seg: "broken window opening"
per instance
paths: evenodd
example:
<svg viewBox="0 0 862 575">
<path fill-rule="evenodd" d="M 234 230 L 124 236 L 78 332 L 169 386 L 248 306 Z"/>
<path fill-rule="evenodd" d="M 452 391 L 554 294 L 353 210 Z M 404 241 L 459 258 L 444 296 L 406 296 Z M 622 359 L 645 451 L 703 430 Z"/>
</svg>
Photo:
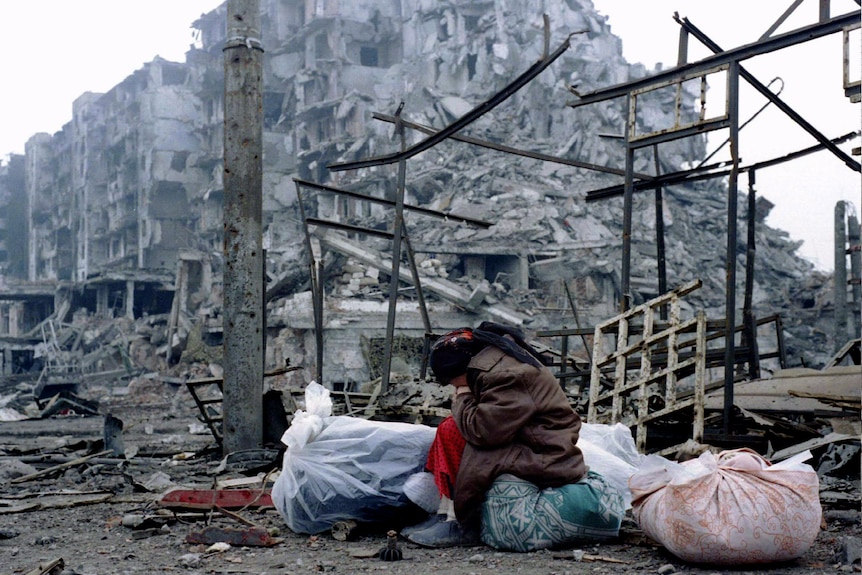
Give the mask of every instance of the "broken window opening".
<svg viewBox="0 0 862 575">
<path fill-rule="evenodd" d="M 328 37 L 324 32 L 316 36 L 314 41 L 315 51 L 315 59 L 332 59 L 334 55 L 328 41 Z"/>
<path fill-rule="evenodd" d="M 468 80 L 472 80 L 476 74 L 476 67 L 478 56 L 475 54 L 467 54 L 467 62 Z"/>
<path fill-rule="evenodd" d="M 166 86 L 173 85 L 181 85 L 185 83 L 187 77 L 188 71 L 183 65 L 162 65 L 161 69 L 162 85 Z"/>
<path fill-rule="evenodd" d="M 11 350 L 11 370 L 12 374 L 33 373 L 41 371 L 43 362 L 42 358 L 34 358 L 34 350 Z"/>
<path fill-rule="evenodd" d="M 181 172 L 185 170 L 188 158 L 190 153 L 186 151 L 179 151 L 173 153 L 171 159 L 171 169 L 178 172 Z"/>
<path fill-rule="evenodd" d="M 263 99 L 263 112 L 264 128 L 271 128 L 277 125 L 282 115 L 282 109 L 284 98 L 284 94 L 279 92 L 264 92 Z"/>
<path fill-rule="evenodd" d="M 449 38 L 448 23 L 446 19 L 442 18 L 439 25 L 438 32 L 438 40 L 444 41 Z"/>
<path fill-rule="evenodd" d="M 485 278 L 494 285 L 495 284 L 507 290 L 512 289 L 520 289 L 524 287 L 522 279 L 523 266 L 522 257 L 515 255 L 490 255 L 485 258 Z"/>
<path fill-rule="evenodd" d="M 182 183 L 167 181 L 160 181 L 156 183 L 152 192 L 149 208 L 150 216 L 157 219 L 167 219 L 182 218 L 189 214 L 189 208 L 186 196 L 186 190 Z"/>
<path fill-rule="evenodd" d="M 373 67 L 380 67 L 380 63 L 379 59 L 378 50 L 376 47 L 368 46 L 362 46 L 360 49 L 360 63 L 362 66 Z"/>
<path fill-rule="evenodd" d="M 400 358 L 411 370 L 418 374 L 423 359 L 424 343 L 424 337 L 411 337 L 403 335 L 394 335 L 391 347 L 391 358 Z M 386 348 L 386 338 L 363 338 L 371 380 L 381 377 L 384 357 Z"/>
<path fill-rule="evenodd" d="M 323 183 L 327 183 L 330 179 L 329 174 L 330 174 L 329 170 L 324 162 L 318 162 L 316 167 L 317 174 L 316 178 L 318 182 Z"/>
<path fill-rule="evenodd" d="M 120 259 L 124 256 L 124 251 L 123 247 L 122 238 L 112 238 L 110 243 L 109 252 L 109 260 L 113 260 Z"/>
</svg>

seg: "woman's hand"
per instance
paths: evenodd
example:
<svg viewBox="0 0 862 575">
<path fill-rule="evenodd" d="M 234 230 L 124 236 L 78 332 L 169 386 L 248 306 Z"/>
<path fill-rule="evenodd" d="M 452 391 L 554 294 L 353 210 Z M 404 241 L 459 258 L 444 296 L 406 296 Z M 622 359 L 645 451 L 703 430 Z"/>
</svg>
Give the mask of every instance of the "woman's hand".
<svg viewBox="0 0 862 575">
<path fill-rule="evenodd" d="M 458 396 L 467 393 L 472 393 L 470 389 L 467 384 L 466 374 L 463 374 L 450 380 L 450 384 L 454 385 L 453 400 Z"/>
<path fill-rule="evenodd" d="M 466 373 L 453 378 L 450 380 L 450 384 L 456 388 L 467 387 L 467 382 Z"/>
</svg>

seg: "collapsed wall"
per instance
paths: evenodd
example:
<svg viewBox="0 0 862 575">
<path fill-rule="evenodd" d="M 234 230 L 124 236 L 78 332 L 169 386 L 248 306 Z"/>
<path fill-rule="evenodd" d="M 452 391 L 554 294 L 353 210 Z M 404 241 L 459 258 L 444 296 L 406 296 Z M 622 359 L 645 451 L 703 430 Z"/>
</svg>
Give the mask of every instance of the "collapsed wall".
<svg viewBox="0 0 862 575">
<path fill-rule="evenodd" d="M 615 169 L 624 165 L 624 148 L 616 137 L 626 124 L 623 102 L 611 101 L 573 110 L 565 105 L 573 90 L 587 91 L 645 76 L 651 71 L 624 62 L 620 43 L 589 0 L 570 0 L 539 7 L 511 0 L 449 1 L 408 0 L 337 2 L 261 0 L 264 59 L 264 210 L 267 257 L 267 366 L 303 365 L 310 374 L 317 372 L 309 264 L 295 177 L 390 200 L 395 198 L 395 171 L 390 166 L 335 174 L 327 165 L 384 154 L 400 149 L 391 125 L 371 118 L 373 112 L 392 114 L 403 101 L 403 118 L 439 130 L 490 97 L 543 56 L 546 13 L 552 47 L 570 37 L 567 52 L 525 88 L 463 132 L 474 138 Z M 37 134 L 27 143 L 26 192 L 31 209 L 27 280 L 74 283 L 85 296 L 73 302 L 95 314 L 160 317 L 167 334 L 146 339 L 169 364 L 176 362 L 189 332 L 202 329 L 206 340 L 217 344 L 220 325 L 222 90 L 225 5 L 195 21 L 202 43 L 189 51 L 184 65 L 155 59 L 106 94 L 86 94 L 74 103 L 74 119 L 55 135 Z M 585 328 L 614 314 L 619 300 L 622 221 L 621 198 L 586 203 L 586 192 L 623 181 L 619 175 L 501 153 L 447 140 L 410 161 L 407 171 L 407 203 L 489 222 L 488 229 L 409 213 L 405 221 L 421 278 L 440 289 L 426 288 L 433 328 L 438 331 L 495 317 L 514 318 L 529 331 L 575 325 L 574 305 Z M 385 332 L 391 247 L 386 240 L 354 237 L 344 246 L 328 235 L 318 259 L 324 271 L 324 380 L 350 384 L 378 376 L 377 351 Z M 758 223 L 753 307 L 758 315 L 785 314 L 789 354 L 816 366 L 833 347 L 828 335 L 829 291 L 810 263 L 794 255 L 798 245 L 764 223 L 765 208 Z M 705 285 L 692 300 L 716 320 L 724 315 L 725 181 L 715 180 L 665 188 L 664 219 L 669 287 L 700 277 Z M 651 196 L 635 195 L 632 275 L 635 303 L 658 294 L 655 213 Z M 391 229 L 392 210 L 365 201 L 306 191 L 301 197 L 307 215 L 379 230 Z M 661 145 L 660 170 L 667 173 L 706 156 L 706 142 L 702 135 Z M 404 286 L 397 316 L 397 334 L 420 342 L 425 332 L 414 287 Z M 665 125 L 675 106 L 669 101 L 655 101 L 639 118 L 647 127 Z M 635 172 L 654 173 L 654 157 L 645 151 L 635 157 Z M 418 370 L 417 345 L 401 345 L 408 369 Z M 482 297 L 478 302 L 451 297 L 461 291 Z M 407 144 L 424 136 L 408 129 Z"/>
</svg>

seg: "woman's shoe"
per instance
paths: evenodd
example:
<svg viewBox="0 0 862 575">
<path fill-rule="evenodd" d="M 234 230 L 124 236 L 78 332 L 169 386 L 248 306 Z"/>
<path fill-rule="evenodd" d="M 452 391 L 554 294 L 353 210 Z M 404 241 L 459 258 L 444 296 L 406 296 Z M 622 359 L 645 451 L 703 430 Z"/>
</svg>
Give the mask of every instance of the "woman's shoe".
<svg viewBox="0 0 862 575">
<path fill-rule="evenodd" d="M 440 548 L 463 546 L 475 546 L 481 543 L 479 531 L 476 527 L 468 527 L 455 520 L 446 520 L 447 516 L 441 514 L 443 521 L 438 521 L 424 529 L 411 532 L 406 538 L 412 542 L 425 547 Z"/>
<path fill-rule="evenodd" d="M 435 514 L 437 513 L 431 515 L 423 521 L 417 524 L 403 528 L 400 532 L 402 536 L 409 539 L 409 535 L 410 535 L 416 532 L 424 530 L 440 522 L 446 521 L 447 517 L 445 514 Z"/>
</svg>

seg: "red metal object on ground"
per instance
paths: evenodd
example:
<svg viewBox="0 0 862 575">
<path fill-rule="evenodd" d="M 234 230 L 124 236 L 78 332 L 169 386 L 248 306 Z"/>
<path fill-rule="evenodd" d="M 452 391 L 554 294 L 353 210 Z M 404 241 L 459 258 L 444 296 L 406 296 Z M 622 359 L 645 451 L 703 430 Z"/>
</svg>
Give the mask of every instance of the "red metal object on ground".
<svg viewBox="0 0 862 575">
<path fill-rule="evenodd" d="M 158 502 L 158 506 L 176 509 L 212 509 L 216 507 L 228 510 L 246 508 L 274 507 L 269 490 L 234 489 L 214 490 L 197 490 L 178 489 L 167 492 Z"/>
<path fill-rule="evenodd" d="M 280 543 L 281 539 L 273 538 L 266 529 L 259 527 L 249 527 L 244 529 L 226 528 L 221 528 L 213 526 L 209 526 L 201 531 L 191 532 L 186 536 L 186 542 L 192 544 L 204 544 L 209 545 L 221 542 L 227 543 L 233 546 L 262 546 L 267 547 Z"/>
</svg>

